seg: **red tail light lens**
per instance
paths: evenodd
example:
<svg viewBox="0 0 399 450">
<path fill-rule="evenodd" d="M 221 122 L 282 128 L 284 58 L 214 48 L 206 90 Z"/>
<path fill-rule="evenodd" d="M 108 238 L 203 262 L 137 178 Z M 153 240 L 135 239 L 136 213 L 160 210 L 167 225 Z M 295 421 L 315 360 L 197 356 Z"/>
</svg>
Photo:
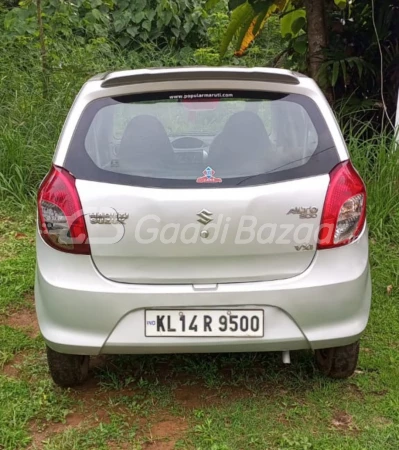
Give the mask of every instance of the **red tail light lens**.
<svg viewBox="0 0 399 450">
<path fill-rule="evenodd" d="M 345 161 L 334 168 L 330 175 L 330 182 L 324 206 L 319 237 L 318 248 L 323 249 L 341 246 L 349 243 L 358 237 L 364 226 L 366 214 L 366 191 L 364 183 L 357 172 L 349 161 Z"/>
<path fill-rule="evenodd" d="M 58 250 L 70 253 L 79 254 L 90 254 L 90 247 L 88 241 L 88 235 L 80 200 L 75 185 L 75 178 L 68 172 L 61 168 L 53 167 L 42 184 L 38 196 L 38 205 L 39 227 L 42 237 L 48 245 Z"/>
</svg>

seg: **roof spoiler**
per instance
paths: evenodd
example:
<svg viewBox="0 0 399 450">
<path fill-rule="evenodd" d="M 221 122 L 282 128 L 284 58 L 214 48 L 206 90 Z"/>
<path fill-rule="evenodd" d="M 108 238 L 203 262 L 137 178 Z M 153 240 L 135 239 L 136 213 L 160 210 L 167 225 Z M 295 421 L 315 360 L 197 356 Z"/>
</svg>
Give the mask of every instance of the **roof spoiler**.
<svg viewBox="0 0 399 450">
<path fill-rule="evenodd" d="M 286 70 L 280 70 L 270 71 L 264 70 L 230 69 L 209 69 L 197 68 L 181 69 L 148 69 L 144 71 L 125 71 L 109 73 L 104 76 L 101 87 L 106 88 L 135 84 L 174 81 L 192 81 L 211 80 L 231 80 L 260 82 L 279 83 L 283 84 L 296 85 L 300 84 L 299 77 L 303 76 Z"/>
</svg>

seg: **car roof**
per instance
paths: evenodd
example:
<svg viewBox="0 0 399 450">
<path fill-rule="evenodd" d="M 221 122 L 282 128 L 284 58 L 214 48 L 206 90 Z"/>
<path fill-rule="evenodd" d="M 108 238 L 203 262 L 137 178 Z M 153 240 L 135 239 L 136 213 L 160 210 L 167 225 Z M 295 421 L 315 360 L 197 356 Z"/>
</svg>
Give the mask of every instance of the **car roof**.
<svg viewBox="0 0 399 450">
<path fill-rule="evenodd" d="M 266 81 L 294 85 L 300 84 L 300 78 L 307 78 L 306 76 L 298 73 L 283 69 L 268 68 L 218 67 L 210 67 L 197 66 L 193 67 L 153 68 L 117 71 L 99 74 L 88 81 L 100 81 L 103 88 L 150 82 L 167 81 L 200 80 L 235 79 L 249 81 Z"/>
</svg>

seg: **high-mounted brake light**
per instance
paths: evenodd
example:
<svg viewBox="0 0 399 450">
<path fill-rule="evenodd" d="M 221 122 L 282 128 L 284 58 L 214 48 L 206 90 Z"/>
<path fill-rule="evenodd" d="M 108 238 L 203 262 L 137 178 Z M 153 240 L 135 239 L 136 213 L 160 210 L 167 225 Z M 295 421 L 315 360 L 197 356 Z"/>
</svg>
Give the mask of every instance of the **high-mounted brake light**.
<svg viewBox="0 0 399 450">
<path fill-rule="evenodd" d="M 323 210 L 319 235 L 318 249 L 323 249 L 341 246 L 350 243 L 358 237 L 364 226 L 366 215 L 366 191 L 365 186 L 360 176 L 349 161 L 345 161 L 334 168 L 330 174 L 330 181 Z"/>
<path fill-rule="evenodd" d="M 60 251 L 77 254 L 90 254 L 90 246 L 88 242 L 88 235 L 81 204 L 75 184 L 75 179 L 67 170 L 57 167 L 53 167 L 41 185 L 38 196 L 38 206 L 39 228 L 42 237 L 48 245 Z"/>
</svg>

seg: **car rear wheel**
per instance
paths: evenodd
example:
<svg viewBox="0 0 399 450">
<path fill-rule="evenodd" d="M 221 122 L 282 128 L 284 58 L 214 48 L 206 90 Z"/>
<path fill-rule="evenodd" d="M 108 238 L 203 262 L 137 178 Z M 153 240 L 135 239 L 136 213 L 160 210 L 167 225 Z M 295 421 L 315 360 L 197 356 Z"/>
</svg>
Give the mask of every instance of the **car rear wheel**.
<svg viewBox="0 0 399 450">
<path fill-rule="evenodd" d="M 47 359 L 50 373 L 54 382 L 61 387 L 73 387 L 82 384 L 88 378 L 89 362 L 90 357 L 85 355 L 73 355 L 60 353 L 53 350 L 47 346 Z"/>
<path fill-rule="evenodd" d="M 315 357 L 316 365 L 323 374 L 332 378 L 339 379 L 349 378 L 355 371 L 357 364 L 359 352 L 359 341 L 355 342 L 355 343 L 340 347 L 336 347 L 324 349 L 315 350 Z"/>
</svg>

